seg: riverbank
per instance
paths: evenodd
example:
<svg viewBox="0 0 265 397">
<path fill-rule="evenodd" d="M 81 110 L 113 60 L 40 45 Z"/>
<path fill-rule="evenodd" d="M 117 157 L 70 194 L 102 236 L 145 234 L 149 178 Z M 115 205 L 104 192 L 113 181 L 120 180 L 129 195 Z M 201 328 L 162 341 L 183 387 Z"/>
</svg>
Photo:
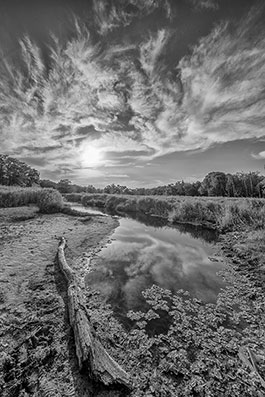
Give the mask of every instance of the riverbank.
<svg viewBox="0 0 265 397">
<path fill-rule="evenodd" d="M 137 213 L 160 217 L 167 220 L 171 224 L 185 223 L 203 227 L 223 232 L 234 230 L 239 230 L 245 227 L 260 228 L 265 227 L 265 199 L 237 198 L 213 197 L 195 197 L 173 196 L 140 196 L 122 195 L 100 194 L 64 194 L 65 198 L 70 201 L 82 203 L 85 206 L 93 206 L 101 208 L 107 212 L 120 214 L 121 215 Z"/>
<path fill-rule="evenodd" d="M 117 226 L 118 221 L 110 217 L 100 217 L 82 218 L 58 214 L 42 215 L 38 213 L 38 208 L 33 207 L 5 208 L 0 209 L 0 341 L 0 364 L 1 368 L 0 387 L 3 397 L 18 397 L 34 395 L 89 396 L 107 396 L 114 395 L 92 385 L 85 376 L 79 373 L 73 342 L 73 337 L 66 317 L 65 298 L 65 285 L 64 280 L 59 271 L 55 260 L 59 237 L 64 236 L 67 240 L 68 247 L 66 253 L 68 262 L 74 270 L 85 269 L 88 256 L 98 251 L 107 241 L 112 231 Z M 120 394 L 116 392 L 115 396 Z"/>
<path fill-rule="evenodd" d="M 239 275 L 243 275 L 253 281 L 255 287 L 260 288 L 265 294 L 265 264 L 264 260 L 265 256 L 265 229 L 253 230 L 249 229 L 223 234 L 219 237 L 220 242 L 216 245 L 220 250 L 220 254 L 228 261 L 230 265 Z"/>
<path fill-rule="evenodd" d="M 101 301 L 97 291 L 87 290 L 87 305 L 90 318 L 104 346 L 111 355 L 134 379 L 134 389 L 131 396 L 191 396 L 195 393 L 202 397 L 210 389 L 213 395 L 230 396 L 260 397 L 260 381 L 242 362 L 238 354 L 241 347 L 248 347 L 263 358 L 258 365 L 261 375 L 265 375 L 264 345 L 263 341 L 265 336 L 264 281 L 265 229 L 249 227 L 240 230 L 223 233 L 216 247 L 216 256 L 222 255 L 229 268 L 223 275 L 229 285 L 218 297 L 217 305 L 203 305 L 197 300 L 190 300 L 180 292 L 173 296 L 167 291 L 154 287 L 143 294 L 151 307 L 147 314 L 129 313 L 130 318 L 137 323 L 129 334 L 114 319 L 110 306 Z M 87 217 L 70 216 L 62 213 L 46 215 L 39 214 L 37 206 L 26 207 L 0 209 L 0 258 L 1 264 L 0 287 L 0 345 L 2 378 L 0 384 L 4 391 L 3 397 L 25 397 L 36 394 L 43 395 L 116 397 L 125 395 L 116 390 L 107 390 L 91 384 L 86 376 L 80 374 L 76 359 L 73 337 L 66 314 L 65 283 L 58 269 L 55 259 L 59 238 L 64 235 L 68 242 L 66 258 L 70 266 L 83 275 L 91 268 L 88 257 L 98 252 L 107 242 L 118 221 L 110 217 Z M 159 316 L 160 310 L 167 311 L 171 319 L 169 333 L 149 338 L 145 330 L 146 324 Z M 186 313 L 187 306 L 190 312 Z"/>
</svg>

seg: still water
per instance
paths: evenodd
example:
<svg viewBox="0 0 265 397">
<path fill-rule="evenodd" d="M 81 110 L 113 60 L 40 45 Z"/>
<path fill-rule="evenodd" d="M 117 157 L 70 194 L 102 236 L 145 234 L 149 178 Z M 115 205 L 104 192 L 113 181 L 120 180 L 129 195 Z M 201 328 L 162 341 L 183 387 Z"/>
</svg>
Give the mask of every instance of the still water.
<svg viewBox="0 0 265 397">
<path fill-rule="evenodd" d="M 172 227 L 167 226 L 163 220 L 143 217 L 139 219 L 125 218 L 119 218 L 120 224 L 111 237 L 111 242 L 104 247 L 93 261 L 93 270 L 86 276 L 86 285 L 99 291 L 106 302 L 111 304 L 115 315 L 126 325 L 126 314 L 128 310 L 147 310 L 148 306 L 142 295 L 142 291 L 150 287 L 154 284 L 174 292 L 180 289 L 188 291 L 191 295 L 205 302 L 214 302 L 220 289 L 224 284 L 221 278 L 217 274 L 224 266 L 219 257 L 213 261 L 209 259 L 213 253 L 213 244 L 217 236 L 211 231 L 203 229 L 196 229 L 190 226 Z"/>
<path fill-rule="evenodd" d="M 80 212 L 88 213 L 93 214 L 100 215 L 105 215 L 103 216 L 107 215 L 105 214 L 101 211 L 92 207 L 84 207 L 82 204 L 78 203 L 67 202 L 67 204 L 71 206 L 72 209 L 77 210 Z"/>
</svg>

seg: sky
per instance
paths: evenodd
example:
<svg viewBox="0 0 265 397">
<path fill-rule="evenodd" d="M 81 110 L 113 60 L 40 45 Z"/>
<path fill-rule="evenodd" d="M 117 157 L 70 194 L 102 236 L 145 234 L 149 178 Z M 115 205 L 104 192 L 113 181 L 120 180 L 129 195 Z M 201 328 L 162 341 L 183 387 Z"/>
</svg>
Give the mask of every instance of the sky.
<svg viewBox="0 0 265 397">
<path fill-rule="evenodd" d="M 113 183 L 134 187 L 151 186 L 173 183 L 179 180 L 191 181 L 200 180 L 210 171 L 238 172 L 259 171 L 264 174 L 265 152 L 265 3 L 259 0 L 57 0 L 52 1 L 28 0 L 0 0 L 0 152 L 18 158 L 39 170 L 42 178 L 56 181 L 67 178 L 78 184 L 101 187 Z"/>
</svg>

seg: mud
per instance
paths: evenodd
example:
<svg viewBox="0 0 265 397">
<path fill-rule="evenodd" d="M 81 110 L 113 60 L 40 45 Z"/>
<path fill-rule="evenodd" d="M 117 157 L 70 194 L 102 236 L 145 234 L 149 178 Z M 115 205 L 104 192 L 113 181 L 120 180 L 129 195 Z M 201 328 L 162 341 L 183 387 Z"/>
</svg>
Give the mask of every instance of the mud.
<svg viewBox="0 0 265 397">
<path fill-rule="evenodd" d="M 0 384 L 1 396 L 5 397 L 48 396 L 103 396 L 120 395 L 119 391 L 105 390 L 98 385 L 92 384 L 87 377 L 79 372 L 75 354 L 72 331 L 69 326 L 67 315 L 65 294 L 66 288 L 65 282 L 57 266 L 56 256 L 58 241 L 62 235 L 67 239 L 66 257 L 68 262 L 76 271 L 85 272 L 85 266 L 88 258 L 99 250 L 107 241 L 109 236 L 118 223 L 116 219 L 109 217 L 93 217 L 84 223 L 84 219 L 62 214 L 44 215 L 38 215 L 36 208 L 22 208 L 16 209 L 0 209 Z"/>
</svg>

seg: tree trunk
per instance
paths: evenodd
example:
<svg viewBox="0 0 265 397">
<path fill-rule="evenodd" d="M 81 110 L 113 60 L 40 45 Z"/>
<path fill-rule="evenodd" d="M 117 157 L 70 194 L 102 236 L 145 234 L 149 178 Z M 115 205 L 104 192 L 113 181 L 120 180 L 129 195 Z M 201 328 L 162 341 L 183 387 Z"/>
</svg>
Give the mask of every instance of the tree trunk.
<svg viewBox="0 0 265 397">
<path fill-rule="evenodd" d="M 60 269 L 64 275 L 68 283 L 68 308 L 71 328 L 73 328 L 77 356 L 80 370 L 84 369 L 88 371 L 89 377 L 97 381 L 100 381 L 106 385 L 116 384 L 120 384 L 130 388 L 131 384 L 130 377 L 120 366 L 114 359 L 112 359 L 96 336 L 96 332 L 90 322 L 85 303 L 82 291 L 78 284 L 78 281 L 73 271 L 67 263 L 65 258 L 64 251 L 66 244 L 64 237 L 62 237 L 58 247 L 58 261 Z"/>
</svg>

